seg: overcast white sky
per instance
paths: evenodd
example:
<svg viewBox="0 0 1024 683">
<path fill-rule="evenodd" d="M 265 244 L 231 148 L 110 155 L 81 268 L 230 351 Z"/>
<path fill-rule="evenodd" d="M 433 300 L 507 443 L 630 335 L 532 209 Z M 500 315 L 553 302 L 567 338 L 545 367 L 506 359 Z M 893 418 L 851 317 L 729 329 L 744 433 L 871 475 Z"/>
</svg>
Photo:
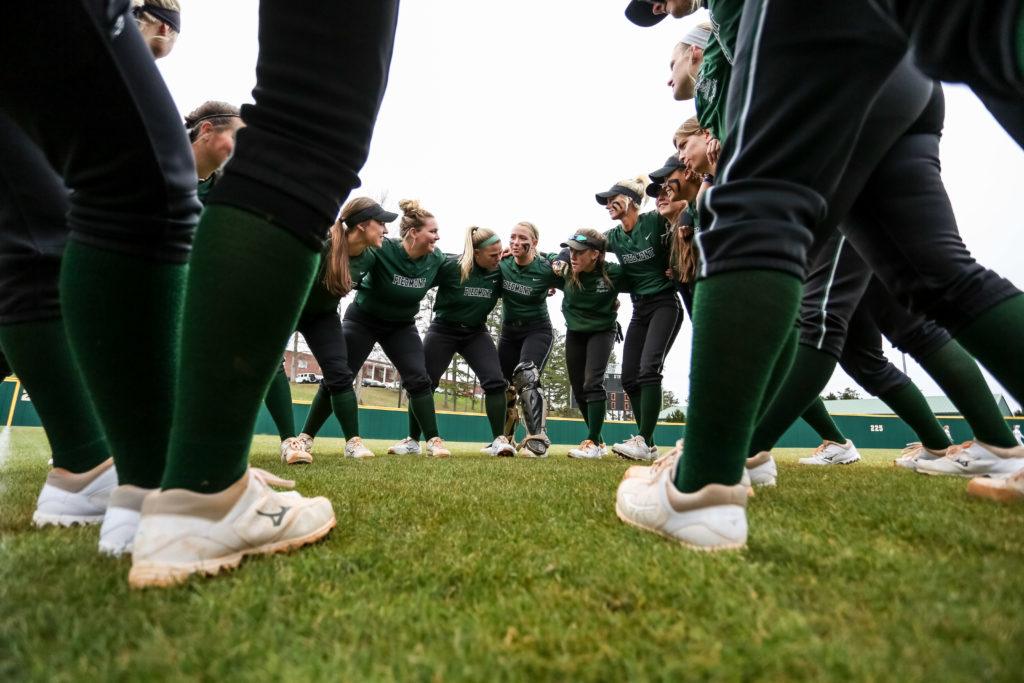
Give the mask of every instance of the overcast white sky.
<svg viewBox="0 0 1024 683">
<path fill-rule="evenodd" d="M 444 251 L 458 252 L 466 225 L 489 226 L 506 235 L 515 222 L 528 219 L 541 229 L 541 248 L 551 250 L 577 227 L 614 227 L 592 196 L 620 179 L 657 169 L 672 151 L 671 136 L 678 124 L 695 112 L 691 103 L 676 103 L 666 85 L 671 48 L 689 25 L 702 19 L 666 20 L 652 29 L 638 29 L 621 15 L 627 2 L 573 3 L 538 0 L 489 4 L 459 0 L 406 0 L 402 3 L 391 77 L 358 194 L 387 198 L 390 209 L 402 198 L 417 198 L 439 218 Z M 946 125 L 942 148 L 943 173 L 965 240 L 978 260 L 1020 285 L 1024 284 L 1024 215 L 1020 208 L 1024 155 L 965 88 L 946 87 Z M 257 1 L 207 2 L 184 0 L 183 30 L 173 54 L 158 63 L 183 114 L 210 98 L 240 104 L 251 100 L 257 51 Z M 692 328 L 687 320 L 665 368 L 666 387 L 682 397 L 688 394 L 687 372 Z M 941 393 L 933 381 L 908 356 L 907 371 L 927 395 Z M 855 385 L 838 370 L 825 391 Z M 618 316 L 625 328 L 631 310 L 627 296 Z M 548 302 L 555 320 L 561 322 L 558 295 Z M 886 346 L 890 357 L 901 367 L 901 355 Z"/>
</svg>

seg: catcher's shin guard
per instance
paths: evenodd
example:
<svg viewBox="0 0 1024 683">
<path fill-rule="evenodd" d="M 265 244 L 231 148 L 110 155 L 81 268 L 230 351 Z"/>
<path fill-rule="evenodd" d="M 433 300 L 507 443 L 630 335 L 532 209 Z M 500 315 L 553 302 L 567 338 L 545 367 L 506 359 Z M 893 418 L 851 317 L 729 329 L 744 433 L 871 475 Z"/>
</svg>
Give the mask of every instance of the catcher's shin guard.
<svg viewBox="0 0 1024 683">
<path fill-rule="evenodd" d="M 518 364 L 513 374 L 513 384 L 518 394 L 518 404 L 527 431 L 527 435 L 520 444 L 535 455 L 541 456 L 545 455 L 551 442 L 545 434 L 546 412 L 546 407 L 540 384 L 540 372 L 532 360 Z"/>
</svg>

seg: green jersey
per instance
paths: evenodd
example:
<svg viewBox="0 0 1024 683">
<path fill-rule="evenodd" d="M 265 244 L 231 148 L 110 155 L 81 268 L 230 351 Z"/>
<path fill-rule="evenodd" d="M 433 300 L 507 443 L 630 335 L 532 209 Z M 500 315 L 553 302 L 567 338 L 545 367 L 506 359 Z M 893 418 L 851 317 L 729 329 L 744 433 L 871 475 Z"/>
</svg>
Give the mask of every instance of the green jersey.
<svg viewBox="0 0 1024 683">
<path fill-rule="evenodd" d="M 669 267 L 670 238 L 667 221 L 655 211 L 640 214 L 634 228 L 628 232 L 620 225 L 605 234 L 609 251 L 615 253 L 630 284 L 630 292 L 639 295 L 649 295 L 672 289 L 674 285 L 666 276 L 665 272 Z"/>
<path fill-rule="evenodd" d="M 715 138 L 723 143 L 726 134 L 725 121 L 726 99 L 735 52 L 738 31 L 743 9 L 743 0 L 707 0 L 713 34 L 704 51 L 703 61 L 695 84 L 695 102 L 699 122 L 702 128 L 709 129 Z"/>
<path fill-rule="evenodd" d="M 501 260 L 499 266 L 502 278 L 502 322 L 542 319 L 550 319 L 546 303 L 549 289 L 558 285 L 559 279 L 552 270 L 551 263 L 554 259 L 551 255 L 537 253 L 532 261 L 527 266 L 519 266 L 514 257 L 509 256 Z"/>
<path fill-rule="evenodd" d="M 486 271 L 475 264 L 466 279 L 462 280 L 461 266 L 457 256 L 450 256 L 442 266 L 437 277 L 438 290 L 434 306 L 435 319 L 442 322 L 453 323 L 473 327 L 483 326 L 501 294 L 501 270 Z"/>
<path fill-rule="evenodd" d="M 446 258 L 442 252 L 435 250 L 415 260 L 411 259 L 403 247 L 400 239 L 386 239 L 377 251 L 375 260 L 362 280 L 355 301 L 361 310 L 383 320 L 397 322 L 414 320 L 419 310 L 419 304 L 429 289 L 435 285 L 435 279 Z"/>
<path fill-rule="evenodd" d="M 321 260 L 319 269 L 302 312 L 302 317 L 328 312 L 336 312 L 340 301 L 339 297 L 330 292 L 325 283 L 326 272 L 331 248 L 331 240 L 328 239 L 321 253 Z M 349 270 L 353 288 L 357 286 L 376 260 L 376 249 L 368 247 L 356 257 L 349 257 Z"/>
<path fill-rule="evenodd" d="M 208 196 L 219 178 L 221 171 L 217 170 L 205 179 L 199 180 L 197 187 L 197 195 L 200 202 L 205 205 Z"/>
<path fill-rule="evenodd" d="M 574 286 L 568 279 L 568 271 L 565 279 L 560 282 L 559 286 L 563 291 L 562 311 L 566 322 L 567 329 L 576 332 L 597 332 L 615 329 L 618 292 L 629 291 L 622 267 L 614 263 L 606 263 L 606 267 L 609 283 L 598 270 L 579 274 L 579 286 Z"/>
</svg>

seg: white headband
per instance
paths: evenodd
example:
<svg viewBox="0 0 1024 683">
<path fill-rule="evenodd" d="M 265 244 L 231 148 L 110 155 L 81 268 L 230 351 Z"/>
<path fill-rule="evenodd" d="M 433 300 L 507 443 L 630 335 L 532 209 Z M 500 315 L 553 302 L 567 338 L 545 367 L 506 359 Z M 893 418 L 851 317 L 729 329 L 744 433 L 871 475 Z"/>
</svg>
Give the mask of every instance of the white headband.
<svg viewBox="0 0 1024 683">
<path fill-rule="evenodd" d="M 698 25 L 691 28 L 683 37 L 680 42 L 690 45 L 705 49 L 711 34 L 709 30 Z"/>
</svg>

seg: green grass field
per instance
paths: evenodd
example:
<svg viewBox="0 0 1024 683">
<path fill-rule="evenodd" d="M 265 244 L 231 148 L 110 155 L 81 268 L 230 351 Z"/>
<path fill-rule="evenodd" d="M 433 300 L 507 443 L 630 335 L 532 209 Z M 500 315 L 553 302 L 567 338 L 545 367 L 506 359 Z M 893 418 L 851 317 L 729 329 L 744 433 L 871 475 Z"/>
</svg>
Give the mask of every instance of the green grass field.
<svg viewBox="0 0 1024 683">
<path fill-rule="evenodd" d="M 360 391 L 360 400 L 362 405 L 382 407 L 397 407 L 399 391 L 375 387 L 363 387 Z M 435 408 L 439 410 L 448 410 L 460 412 L 467 412 L 484 413 L 484 407 L 482 401 L 477 401 L 475 405 L 468 399 L 460 397 L 456 406 L 450 396 L 446 405 L 443 395 L 434 393 Z M 307 402 L 312 401 L 320 385 L 314 384 L 291 384 L 293 400 Z M 403 408 L 406 404 L 403 399 Z"/>
<path fill-rule="evenodd" d="M 318 439 L 314 465 L 288 471 L 304 493 L 328 495 L 334 502 L 339 526 L 323 543 L 291 555 L 248 560 L 237 572 L 167 590 L 130 591 L 126 581 L 129 560 L 114 561 L 96 554 L 96 528 L 33 530 L 29 521 L 49 456 L 41 429 L 18 428 L 0 434 L 0 680 L 489 680 L 765 680 L 1020 681 L 1024 672 L 1024 508 L 968 499 L 963 480 L 928 478 L 890 467 L 891 451 L 865 452 L 865 462 L 844 468 L 810 469 L 793 464 L 798 451 L 781 451 L 780 487 L 759 492 L 749 505 L 751 539 L 745 552 L 706 556 L 625 527 L 613 514 L 613 493 L 626 463 L 615 460 L 572 462 L 559 447 L 548 460 L 490 459 L 466 443 L 451 461 L 385 456 L 363 463 L 339 458 L 340 440 Z M 275 439 L 257 437 L 253 463 L 281 473 Z"/>
</svg>

